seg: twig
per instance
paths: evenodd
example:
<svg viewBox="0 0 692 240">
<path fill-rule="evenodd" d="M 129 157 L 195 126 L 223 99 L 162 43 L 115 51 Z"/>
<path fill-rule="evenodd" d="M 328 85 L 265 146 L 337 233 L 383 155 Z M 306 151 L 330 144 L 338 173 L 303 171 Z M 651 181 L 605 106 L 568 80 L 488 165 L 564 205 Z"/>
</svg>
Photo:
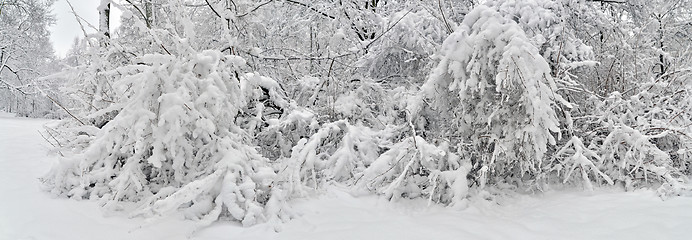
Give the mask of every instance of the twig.
<svg viewBox="0 0 692 240">
<path fill-rule="evenodd" d="M 413 10 L 409 10 L 400 18 L 396 21 L 381 34 L 368 43 L 363 50 L 367 50 L 371 45 L 387 33 L 392 29 L 405 17 Z"/>
<path fill-rule="evenodd" d="M 260 8 L 261 7 L 270 3 L 274 1 L 275 0 L 268 0 L 267 2 L 261 3 L 257 5 L 253 8 L 245 13 L 238 15 L 235 16 L 237 17 L 244 17 Z"/>
<path fill-rule="evenodd" d="M 166 48 L 162 43 L 160 45 L 163 50 L 169 55 L 172 55 Z"/>
<path fill-rule="evenodd" d="M 560 64 L 563 47 L 565 40 L 564 36 L 562 36 L 562 37 L 558 51 L 558 54 L 556 64 L 556 78 L 559 78 L 560 75 L 562 75 L 562 71 L 560 71 Z M 563 25 L 562 34 L 564 34 L 564 27 Z M 567 71 L 567 69 L 564 70 Z"/>
<path fill-rule="evenodd" d="M 446 28 L 447 28 L 448 34 L 451 34 L 453 32 L 452 29 L 445 16 L 444 13 L 441 2 L 441 0 L 438 0 L 438 8 L 441 14 L 444 23 Z"/>
<path fill-rule="evenodd" d="M 57 147 L 40 132 L 42 131 L 37 130 L 37 131 L 42 138 L 47 142 L 54 148 L 59 148 Z M 58 154 L 62 157 L 64 157 L 64 154 L 59 150 L 57 150 Z"/>
<path fill-rule="evenodd" d="M 688 138 L 692 138 L 683 132 L 676 130 L 668 128 L 662 127 L 655 127 L 651 128 L 645 130 L 647 131 L 664 131 L 662 132 L 668 131 L 676 133 L 684 136 Z"/>
<path fill-rule="evenodd" d="M 66 0 L 67 3 L 71 9 L 73 14 L 75 17 L 83 33 L 85 38 L 87 38 L 88 34 L 87 34 L 85 29 L 80 19 L 84 20 L 82 18 L 78 16 L 73 6 L 69 0 Z"/>
<path fill-rule="evenodd" d="M 55 148 L 57 148 L 57 146 L 47 139 L 41 132 L 42 131 L 37 130 L 37 131 L 42 138 L 52 146 Z"/>
<path fill-rule="evenodd" d="M 82 125 L 86 125 L 86 124 L 74 115 L 67 109 L 61 104 L 47 94 L 44 93 L 45 96 L 50 99 L 53 103 L 57 105 L 65 111 L 66 111 L 66 113 L 76 120 Z M 42 93 L 44 92 L 42 91 L 41 91 Z"/>
<path fill-rule="evenodd" d="M 147 27 L 150 28 L 150 22 L 147 16 L 146 15 L 137 5 L 133 4 L 131 0 L 124 0 L 127 2 L 137 10 L 144 19 Z"/>
<path fill-rule="evenodd" d="M 687 111 L 683 110 L 681 111 L 674 116 L 674 117 L 669 120 L 669 123 L 672 123 L 672 121 L 681 115 L 681 114 L 686 112 Z"/>
<path fill-rule="evenodd" d="M 223 18 L 210 3 L 208 0 L 205 0 L 206 4 L 207 4 L 214 14 L 220 18 Z"/>
<path fill-rule="evenodd" d="M 61 143 L 60 145 L 60 141 L 49 131 L 53 131 L 56 132 L 55 130 L 48 127 L 45 127 L 46 131 L 53 140 L 55 140 L 58 145 L 58 146 L 63 147 Z"/>
<path fill-rule="evenodd" d="M 286 2 L 287 2 L 302 6 L 317 13 L 318 13 L 323 16 L 332 19 L 336 19 L 336 17 L 332 16 L 317 9 L 304 3 L 292 0 L 286 0 Z"/>
<path fill-rule="evenodd" d="M 417 150 L 418 149 L 416 140 L 417 134 L 414 126 L 412 120 L 413 117 L 411 113 L 408 109 L 404 110 L 409 114 L 406 115 L 410 116 L 408 118 L 408 123 L 410 127 L 411 128 L 414 146 Z"/>
<path fill-rule="evenodd" d="M 25 92 L 19 87 L 14 86 L 1 79 L 0 78 L 0 82 L 1 82 L 9 88 L 12 89 L 16 90 L 24 95 L 29 95 Z"/>
</svg>

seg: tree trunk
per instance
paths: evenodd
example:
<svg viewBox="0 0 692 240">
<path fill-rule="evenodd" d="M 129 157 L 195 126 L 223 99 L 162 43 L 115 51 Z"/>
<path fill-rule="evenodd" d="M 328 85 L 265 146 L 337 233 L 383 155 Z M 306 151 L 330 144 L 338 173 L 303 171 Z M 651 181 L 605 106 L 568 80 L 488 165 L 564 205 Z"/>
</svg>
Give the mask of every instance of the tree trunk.
<svg viewBox="0 0 692 240">
<path fill-rule="evenodd" d="M 154 20 L 153 1 L 154 0 L 145 0 L 144 3 L 144 9 L 146 17 L 147 25 L 150 29 L 153 24 Z"/>
<path fill-rule="evenodd" d="M 102 42 L 102 46 L 106 46 L 107 41 L 110 37 L 109 29 L 110 25 L 110 0 L 102 0 L 100 5 L 99 8 L 99 32 L 101 32 L 104 37 L 104 39 Z"/>
</svg>

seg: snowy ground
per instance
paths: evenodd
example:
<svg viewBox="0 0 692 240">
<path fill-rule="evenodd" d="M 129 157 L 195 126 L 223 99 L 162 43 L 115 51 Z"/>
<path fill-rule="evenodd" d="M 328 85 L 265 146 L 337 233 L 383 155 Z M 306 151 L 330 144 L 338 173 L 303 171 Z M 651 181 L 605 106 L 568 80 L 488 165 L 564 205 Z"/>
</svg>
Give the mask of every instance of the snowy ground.
<svg viewBox="0 0 692 240">
<path fill-rule="evenodd" d="M 500 205 L 475 204 L 462 212 L 438 206 L 427 207 L 425 201 L 407 201 L 392 203 L 375 196 L 354 196 L 336 187 L 329 189 L 322 197 L 295 201 L 295 209 L 301 216 L 283 225 L 283 231 L 276 234 L 268 224 L 245 228 L 232 223 L 218 223 L 194 233 L 195 226 L 192 222 L 171 218 L 151 220 L 129 219 L 119 214 L 108 214 L 101 211 L 96 202 L 57 199 L 39 190 L 38 178 L 48 170 L 54 160 L 47 156 L 48 145 L 37 132 L 47 120 L 16 118 L 0 112 L 0 240 L 49 239 L 89 240 L 98 239 L 387 239 L 692 239 L 692 196 L 679 197 L 663 202 L 651 191 L 644 190 L 635 192 L 600 191 L 596 193 L 569 192 L 554 192 L 538 195 L 517 197 Z"/>
</svg>

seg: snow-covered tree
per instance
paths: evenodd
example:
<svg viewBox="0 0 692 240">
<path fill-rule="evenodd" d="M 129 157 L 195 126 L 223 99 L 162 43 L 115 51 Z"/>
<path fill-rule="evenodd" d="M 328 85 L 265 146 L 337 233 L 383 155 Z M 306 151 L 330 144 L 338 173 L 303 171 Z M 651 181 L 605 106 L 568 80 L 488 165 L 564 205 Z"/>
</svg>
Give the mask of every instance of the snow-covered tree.
<svg viewBox="0 0 692 240">
<path fill-rule="evenodd" d="M 268 161 L 253 148 L 245 133 L 236 123 L 239 113 L 248 100 L 243 90 L 246 84 L 259 80 L 253 73 L 236 78 L 233 71 L 243 66 L 244 60 L 238 57 L 221 55 L 218 51 L 210 50 L 181 56 L 148 55 L 139 60 L 144 65 L 128 66 L 116 69 L 126 75 L 114 83 L 116 91 L 125 96 L 121 100 L 122 110 L 98 132 L 94 139 L 84 151 L 63 160 L 44 180 L 54 193 L 76 198 L 105 199 L 108 205 L 119 207 L 119 202 L 139 202 L 152 212 L 163 213 L 183 208 L 188 217 L 211 221 L 216 220 L 222 213 L 246 224 L 268 221 L 285 215 L 281 211 L 281 188 L 272 188 L 275 173 Z"/>
<path fill-rule="evenodd" d="M 94 108 L 64 122 L 79 122 L 81 126 L 63 130 L 76 137 L 67 139 L 81 143 L 62 159 L 43 180 L 48 190 L 56 194 L 81 199 L 101 199 L 108 208 L 134 210 L 125 203 L 137 203 L 138 209 L 131 213 L 147 215 L 168 213 L 183 209 L 185 216 L 208 224 L 223 216 L 250 225 L 261 222 L 276 222 L 289 216 L 285 210 L 281 183 L 274 181 L 277 175 L 270 162 L 257 151 L 250 135 L 252 129 L 246 123 L 257 114 L 244 114 L 256 99 L 256 92 L 265 89 L 270 91 L 270 99 L 275 106 L 287 107 L 285 101 L 273 91 L 280 90 L 274 80 L 251 73 L 245 73 L 246 63 L 241 57 L 223 54 L 220 50 L 197 51 L 182 39 L 177 39 L 171 50 L 176 55 L 155 53 L 131 59 L 132 63 L 113 68 L 93 69 L 94 63 L 75 71 L 85 73 L 82 77 L 88 83 L 73 85 L 73 87 L 88 87 L 109 86 L 108 92 L 114 94 L 110 104 L 101 109 Z M 114 113 L 104 122 L 81 121 L 108 112 Z M 110 51 L 99 51 L 93 56 L 95 61 L 107 62 Z M 183 12 L 179 12 L 179 22 L 190 21 Z M 113 42 L 108 48 L 117 48 L 117 42 Z M 146 30 L 157 34 L 165 30 Z M 103 79 L 103 84 L 93 83 L 97 79 Z"/>
<path fill-rule="evenodd" d="M 496 8 L 480 5 L 470 12 L 455 32 L 445 40 L 439 55 L 440 62 L 423 86 L 418 100 L 409 106 L 430 137 L 451 140 L 459 149 L 463 158 L 471 159 L 473 166 L 472 176 L 481 187 L 488 183 L 506 182 L 522 185 L 526 179 L 534 179 L 540 172 L 549 146 L 555 145 L 561 131 L 558 113 L 572 106 L 556 92 L 556 86 L 551 74 L 550 66 L 517 23 L 501 15 Z M 430 106 L 435 110 L 424 110 L 422 103 L 430 99 Z"/>
<path fill-rule="evenodd" d="M 49 10 L 55 0 L 41 0 L 39 1 L 3 1 L 0 6 L 0 109 L 18 114 L 22 116 L 41 117 L 60 117 L 58 109 L 52 102 L 60 100 L 57 91 L 57 83 L 39 78 L 59 69 L 54 63 L 55 57 L 50 43 L 48 27 L 55 21 Z"/>
</svg>

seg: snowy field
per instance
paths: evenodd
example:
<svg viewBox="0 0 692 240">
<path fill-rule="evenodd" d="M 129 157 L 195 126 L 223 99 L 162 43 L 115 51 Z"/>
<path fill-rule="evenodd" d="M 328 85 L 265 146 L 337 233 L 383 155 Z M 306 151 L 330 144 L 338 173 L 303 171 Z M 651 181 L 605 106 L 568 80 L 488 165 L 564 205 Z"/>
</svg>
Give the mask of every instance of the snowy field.
<svg viewBox="0 0 692 240">
<path fill-rule="evenodd" d="M 692 239 L 692 196 L 684 196 L 662 201 L 651 191 L 624 192 L 600 190 L 595 193 L 568 191 L 547 193 L 504 200 L 498 205 L 476 203 L 461 211 L 436 206 L 428 207 L 426 201 L 403 201 L 392 203 L 375 196 L 354 196 L 341 188 L 333 187 L 320 197 L 294 201 L 294 210 L 301 216 L 281 226 L 282 231 L 275 233 L 273 227 L 265 224 L 247 228 L 231 223 L 218 223 L 195 232 L 195 223 L 173 218 L 149 219 L 129 219 L 122 214 L 104 213 L 96 202 L 56 199 L 40 190 L 37 178 L 48 171 L 53 161 L 47 154 L 49 146 L 37 132 L 47 120 L 16 118 L 0 112 L 0 240 L 57 239 L 248 239 L 652 239 Z"/>
</svg>

